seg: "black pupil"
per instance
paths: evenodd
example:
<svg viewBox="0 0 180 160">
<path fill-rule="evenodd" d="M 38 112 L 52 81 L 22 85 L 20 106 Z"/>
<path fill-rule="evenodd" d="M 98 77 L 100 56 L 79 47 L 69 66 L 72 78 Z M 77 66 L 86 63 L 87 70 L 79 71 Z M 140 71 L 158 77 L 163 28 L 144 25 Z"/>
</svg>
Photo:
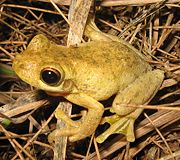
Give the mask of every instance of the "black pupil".
<svg viewBox="0 0 180 160">
<path fill-rule="evenodd" d="M 60 80 L 61 76 L 59 72 L 57 70 L 51 69 L 46 69 L 42 71 L 41 76 L 42 80 L 47 84 L 49 85 L 53 85 L 57 84 Z"/>
</svg>

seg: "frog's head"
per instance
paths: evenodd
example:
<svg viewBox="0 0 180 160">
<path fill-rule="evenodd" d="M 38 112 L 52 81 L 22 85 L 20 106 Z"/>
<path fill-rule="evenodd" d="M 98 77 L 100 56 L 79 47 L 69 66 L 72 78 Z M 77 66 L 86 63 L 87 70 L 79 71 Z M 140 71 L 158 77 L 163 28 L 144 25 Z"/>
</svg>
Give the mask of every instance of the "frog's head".
<svg viewBox="0 0 180 160">
<path fill-rule="evenodd" d="M 68 69 L 65 65 L 59 64 L 61 63 L 57 61 L 57 56 L 55 56 L 51 53 L 56 52 L 57 52 L 57 48 L 55 44 L 49 41 L 45 36 L 41 35 L 36 35 L 32 40 L 28 46 L 26 50 L 16 56 L 13 62 L 12 66 L 14 70 L 21 79 L 31 85 L 37 88 L 44 90 L 48 93 L 54 95 L 64 95 L 72 92 L 74 85 L 72 81 L 70 79 L 70 75 Z M 58 44 L 58 50 L 60 50 L 61 48 Z M 64 48 L 62 45 L 62 51 Z"/>
</svg>

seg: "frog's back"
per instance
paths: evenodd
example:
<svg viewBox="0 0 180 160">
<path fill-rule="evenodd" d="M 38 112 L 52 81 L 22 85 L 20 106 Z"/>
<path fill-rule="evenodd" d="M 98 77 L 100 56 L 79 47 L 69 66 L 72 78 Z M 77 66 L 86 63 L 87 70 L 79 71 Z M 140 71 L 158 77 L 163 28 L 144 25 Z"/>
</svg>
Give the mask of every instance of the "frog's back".
<svg viewBox="0 0 180 160">
<path fill-rule="evenodd" d="M 144 57 L 139 55 L 141 54 L 138 54 L 133 50 L 127 46 L 118 42 L 114 41 L 106 42 L 108 41 L 91 41 L 93 42 L 84 43 L 78 47 L 77 48 L 73 47 L 69 50 L 69 57 L 74 58 L 72 59 L 76 62 L 82 62 L 78 64 L 81 66 L 83 62 L 84 63 L 91 66 L 92 67 L 102 68 L 106 67 L 110 69 L 115 70 L 118 72 L 122 72 L 123 69 L 124 71 L 124 67 L 128 68 L 132 68 L 133 66 L 137 67 L 140 66 L 149 67 L 149 64 L 142 58 Z"/>
<path fill-rule="evenodd" d="M 139 76 L 151 69 L 151 68 L 147 62 L 130 48 L 118 42 L 105 42 L 93 41 L 88 43 L 83 44 L 79 47 L 75 48 L 72 47 L 66 54 L 66 58 L 73 67 L 74 73 L 74 80 L 79 90 L 80 90 L 99 100 L 107 99 L 107 98 L 116 93 L 121 89 L 124 89 L 129 84 L 133 81 Z"/>
</svg>

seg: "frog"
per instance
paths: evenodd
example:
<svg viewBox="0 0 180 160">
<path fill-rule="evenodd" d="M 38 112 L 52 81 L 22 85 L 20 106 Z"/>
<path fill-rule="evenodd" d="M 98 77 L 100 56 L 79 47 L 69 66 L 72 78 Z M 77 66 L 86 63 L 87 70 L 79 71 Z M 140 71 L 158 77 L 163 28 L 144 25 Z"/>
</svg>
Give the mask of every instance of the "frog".
<svg viewBox="0 0 180 160">
<path fill-rule="evenodd" d="M 45 35 L 41 34 L 36 35 L 30 42 L 27 48 L 22 53 L 17 54 L 13 62 L 12 66 L 17 75 L 24 81 L 33 86 L 44 91 L 48 94 L 54 96 L 61 96 L 77 106 L 85 107 L 86 113 L 78 120 L 73 120 L 61 110 L 57 109 L 55 114 L 56 118 L 64 121 L 66 125 L 64 128 L 56 129 L 49 134 L 48 139 L 51 144 L 57 136 L 67 136 L 70 142 L 81 140 L 92 135 L 100 124 L 107 122 L 110 124 L 109 128 L 95 138 L 98 143 L 103 143 L 111 134 L 124 134 L 128 142 L 135 142 L 134 125 L 135 121 L 144 110 L 141 108 L 129 107 L 125 104 L 139 105 L 148 103 L 155 95 L 159 89 L 164 79 L 164 72 L 159 69 L 153 69 L 147 61 L 145 56 L 127 42 L 117 37 L 101 31 L 99 29 L 93 21 L 88 21 L 84 33 L 84 35 L 90 39 L 90 41 L 71 46 L 65 46 L 59 45 L 48 39 Z M 110 111 L 113 115 L 104 118 L 103 115 L 105 108 L 101 101 L 109 99 L 109 98 L 115 95 Z"/>
</svg>

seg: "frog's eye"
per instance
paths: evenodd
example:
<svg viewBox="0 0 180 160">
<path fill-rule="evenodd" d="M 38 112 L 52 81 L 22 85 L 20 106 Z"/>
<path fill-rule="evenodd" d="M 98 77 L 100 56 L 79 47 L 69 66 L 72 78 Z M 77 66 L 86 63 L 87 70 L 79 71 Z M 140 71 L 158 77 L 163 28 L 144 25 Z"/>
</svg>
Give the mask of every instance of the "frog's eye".
<svg viewBox="0 0 180 160">
<path fill-rule="evenodd" d="M 55 69 L 51 68 L 46 68 L 42 70 L 41 73 L 41 80 L 47 84 L 53 86 L 58 84 L 61 79 L 61 75 L 59 71 Z"/>
</svg>

